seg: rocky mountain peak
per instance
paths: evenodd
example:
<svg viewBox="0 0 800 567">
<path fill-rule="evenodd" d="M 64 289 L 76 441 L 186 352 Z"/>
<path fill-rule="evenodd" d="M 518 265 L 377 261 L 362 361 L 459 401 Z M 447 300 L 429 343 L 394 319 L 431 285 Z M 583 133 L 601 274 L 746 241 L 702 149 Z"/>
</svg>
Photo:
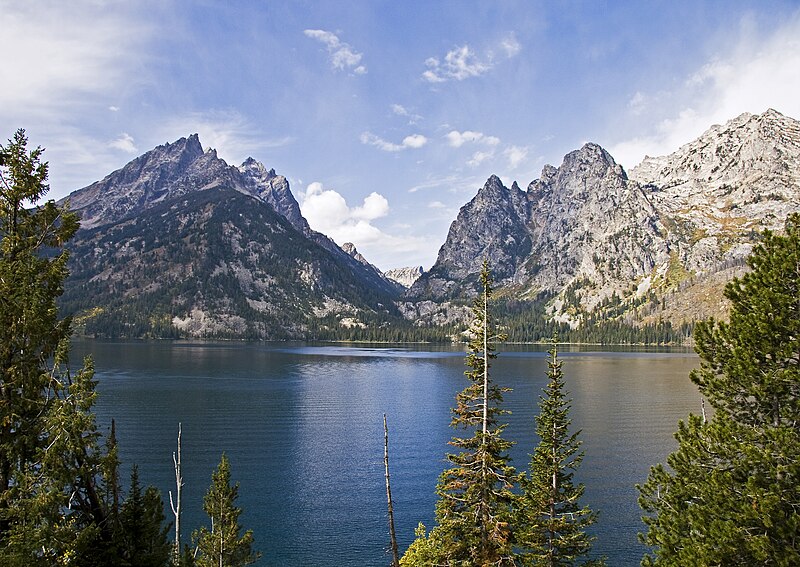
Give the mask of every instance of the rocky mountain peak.
<svg viewBox="0 0 800 567">
<path fill-rule="evenodd" d="M 172 180 L 178 179 L 186 173 L 194 162 L 205 154 L 196 133 L 188 137 L 159 146 L 134 159 L 122 168 L 111 173 L 103 179 L 73 193 L 68 197 L 71 209 L 81 213 L 83 228 L 90 228 L 114 219 L 120 218 L 132 210 L 163 199 Z"/>
<path fill-rule="evenodd" d="M 363 264 L 369 264 L 365 257 L 359 253 L 355 245 L 351 242 L 347 242 L 341 245 L 341 249 L 351 257 Z"/>
<path fill-rule="evenodd" d="M 419 278 L 424 272 L 422 266 L 418 266 L 414 267 L 408 267 L 392 269 L 384 272 L 384 276 L 388 279 L 400 285 L 405 289 L 410 288 Z"/>
<path fill-rule="evenodd" d="M 529 253 L 531 244 L 528 226 L 529 209 L 525 193 L 515 184 L 510 188 L 505 187 L 499 177 L 492 175 L 471 201 L 462 207 L 450 228 L 446 241 L 440 250 L 434 268 L 414 283 L 408 293 L 410 297 L 427 296 L 437 298 L 449 297 L 462 292 L 472 293 L 468 283 L 466 290 L 462 287 L 469 276 L 474 276 L 480 268 L 481 261 L 485 258 L 490 260 L 496 281 L 503 281 L 513 277 L 518 267 L 518 263 Z"/>
<path fill-rule="evenodd" d="M 276 211 L 287 219 L 295 229 L 308 236 L 311 232 L 310 226 L 302 215 L 299 205 L 291 191 L 288 180 L 283 175 L 277 175 L 274 169 L 268 169 L 260 162 L 249 156 L 238 169 L 242 174 L 245 186 L 248 192 L 269 203 Z"/>
</svg>

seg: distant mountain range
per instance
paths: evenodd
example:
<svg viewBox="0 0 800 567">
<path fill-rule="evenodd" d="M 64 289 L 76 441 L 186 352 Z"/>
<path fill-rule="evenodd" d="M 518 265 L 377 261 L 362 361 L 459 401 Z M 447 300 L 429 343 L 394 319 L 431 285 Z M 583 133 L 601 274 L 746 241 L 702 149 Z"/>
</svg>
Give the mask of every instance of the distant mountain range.
<svg viewBox="0 0 800 567">
<path fill-rule="evenodd" d="M 513 300 L 518 321 L 535 316 L 545 324 L 536 329 L 575 329 L 610 321 L 633 328 L 665 322 L 675 326 L 726 311 L 721 289 L 731 276 L 743 270 L 743 261 L 764 228 L 780 230 L 788 213 L 800 210 L 800 123 L 771 109 L 760 115 L 745 114 L 710 130 L 670 155 L 646 159 L 627 174 L 601 146 L 590 143 L 566 155 L 559 168 L 548 165 L 523 191 L 515 182 L 509 189 L 494 175 L 460 211 L 430 271 L 410 267 L 382 274 L 349 243 L 341 247 L 308 226 L 285 178 L 249 157 L 240 167 L 230 166 L 212 150 L 204 151 L 196 134 L 155 148 L 97 182 L 68 196 L 69 203 L 82 217 L 82 227 L 71 246 L 73 253 L 62 308 L 75 316 L 80 331 L 102 336 L 185 336 L 275 338 L 398 337 L 397 329 L 421 329 L 462 322 L 484 257 L 491 263 L 501 300 Z M 542 339 L 528 326 L 515 337 L 525 340 Z"/>
</svg>

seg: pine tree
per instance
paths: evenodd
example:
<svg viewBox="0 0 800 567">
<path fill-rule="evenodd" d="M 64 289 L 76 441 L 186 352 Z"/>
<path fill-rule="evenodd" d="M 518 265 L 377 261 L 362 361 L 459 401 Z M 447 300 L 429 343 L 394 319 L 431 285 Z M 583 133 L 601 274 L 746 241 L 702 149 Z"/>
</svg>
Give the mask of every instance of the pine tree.
<svg viewBox="0 0 800 567">
<path fill-rule="evenodd" d="M 574 484 L 573 478 L 583 459 L 578 431 L 571 433 L 569 429 L 571 422 L 569 415 L 571 399 L 566 398 L 562 361 L 558 359 L 557 340 L 554 336 L 549 354 L 548 384 L 539 402 L 539 414 L 536 418 L 536 430 L 540 441 L 531 457 L 529 474 L 521 480 L 522 493 L 519 498 L 517 507 L 516 542 L 519 549 L 519 559 L 522 565 L 541 566 L 570 566 L 578 564 L 601 565 L 602 561 L 585 559 L 591 548 L 593 539 L 585 530 L 596 521 L 597 514 L 579 502 L 584 492 L 584 484 Z"/>
<path fill-rule="evenodd" d="M 241 528 L 238 522 L 241 509 L 235 506 L 235 501 L 238 497 L 238 483 L 231 486 L 230 464 L 228 458 L 223 453 L 219 466 L 212 475 L 212 483 L 204 498 L 204 509 L 211 520 L 211 529 L 204 527 L 192 534 L 200 554 L 195 563 L 200 567 L 237 567 L 254 563 L 261 554 L 252 551 L 253 533 L 249 529 L 240 537 L 239 533 Z"/>
<path fill-rule="evenodd" d="M 131 474 L 130 490 L 127 497 L 120 507 L 116 552 L 120 565 L 134 567 L 165 567 L 171 563 L 173 547 L 166 536 L 170 525 L 164 525 L 163 503 L 159 491 L 150 485 L 143 492 L 139 481 L 138 468 L 135 464 Z"/>
<path fill-rule="evenodd" d="M 490 317 L 489 306 L 492 295 L 492 282 L 488 264 L 484 262 L 480 276 L 481 290 L 473 305 L 473 316 L 466 365 L 471 369 L 464 373 L 471 383 L 457 395 L 451 427 L 473 432 L 471 437 L 454 437 L 449 443 L 461 451 L 447 456 L 452 466 L 441 474 L 437 486 L 436 525 L 426 537 L 423 527 L 401 561 L 402 565 L 462 565 L 467 566 L 514 565 L 511 518 L 513 497 L 511 490 L 517 477 L 507 454 L 512 444 L 501 436 L 506 425 L 498 424 L 498 417 L 504 412 L 500 407 L 505 390 L 494 384 L 489 376 L 490 362 L 496 356 L 494 344 L 503 337 L 496 332 Z"/>
<path fill-rule="evenodd" d="M 640 488 L 640 504 L 648 515 L 643 518 L 649 532 L 640 537 L 654 550 L 643 559 L 643 565 L 800 565 L 800 353 L 800 215 L 790 215 L 783 236 L 767 232 L 748 260 L 751 271 L 729 283 L 724 293 L 731 301 L 730 322 L 707 321 L 696 325 L 694 336 L 702 366 L 690 376 L 716 411 L 709 421 L 693 414 L 677 428 L 678 449 L 667 458 L 669 469 L 659 464 L 651 469 L 647 483 Z"/>
<path fill-rule="evenodd" d="M 42 148 L 27 151 L 27 137 L 20 129 L 0 152 L 0 561 L 4 565 L 30 565 L 69 562 L 76 564 L 110 542 L 112 532 L 99 483 L 104 457 L 98 447 L 98 435 L 91 407 L 95 398 L 92 361 L 87 359 L 83 368 L 72 374 L 68 366 L 70 320 L 59 320 L 56 299 L 62 293 L 68 255 L 63 246 L 78 228 L 77 217 L 52 201 L 35 205 L 47 192 L 47 164 L 41 162 Z"/>
</svg>

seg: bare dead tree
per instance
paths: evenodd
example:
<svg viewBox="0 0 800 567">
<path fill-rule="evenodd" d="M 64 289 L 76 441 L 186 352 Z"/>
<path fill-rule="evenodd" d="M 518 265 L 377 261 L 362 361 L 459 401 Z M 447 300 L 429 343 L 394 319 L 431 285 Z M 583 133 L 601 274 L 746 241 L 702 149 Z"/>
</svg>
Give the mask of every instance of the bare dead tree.
<svg viewBox="0 0 800 567">
<path fill-rule="evenodd" d="M 175 518 L 175 523 L 174 563 L 176 566 L 180 564 L 181 555 L 180 534 L 181 500 L 182 489 L 184 485 L 181 470 L 181 425 L 179 422 L 177 440 L 177 451 L 172 453 L 176 479 L 176 496 L 174 502 L 172 491 L 169 491 L 170 505 Z"/>
<path fill-rule="evenodd" d="M 392 563 L 393 567 L 399 567 L 399 552 L 395 529 L 393 511 L 393 504 L 390 485 L 388 446 L 388 431 L 386 414 L 383 415 L 384 437 L 384 454 L 385 476 L 388 512 L 388 516 L 392 556 L 393 560 Z"/>
</svg>

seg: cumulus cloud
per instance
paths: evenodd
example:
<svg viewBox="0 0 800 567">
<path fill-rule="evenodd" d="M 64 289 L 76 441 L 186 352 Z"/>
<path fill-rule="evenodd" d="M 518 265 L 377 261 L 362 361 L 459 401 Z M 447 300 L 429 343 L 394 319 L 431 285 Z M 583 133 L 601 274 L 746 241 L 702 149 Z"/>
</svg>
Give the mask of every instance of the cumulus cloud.
<svg viewBox="0 0 800 567">
<path fill-rule="evenodd" d="M 744 32 L 735 41 L 735 45 L 723 45 L 719 50 L 721 54 L 703 62 L 670 91 L 638 92 L 630 98 L 628 107 L 632 117 L 639 117 L 642 121 L 639 134 L 620 141 L 608 148 L 614 157 L 627 168 L 635 166 L 647 155 L 664 155 L 697 137 L 713 124 L 721 124 L 745 112 L 760 113 L 771 107 L 792 117 L 800 117 L 800 40 L 800 11 L 777 29 L 772 29 L 768 35 Z"/>
<path fill-rule="evenodd" d="M 387 216 L 390 211 L 389 201 L 382 195 L 374 192 L 365 197 L 360 205 L 350 207 L 345 198 L 335 190 L 327 189 L 319 182 L 312 182 L 303 193 L 299 191 L 298 198 L 302 213 L 312 228 L 330 237 L 339 245 L 351 241 L 369 261 L 386 269 L 405 265 L 409 262 L 414 263 L 411 259 L 429 253 L 429 243 L 427 239 L 414 236 L 406 237 L 389 234 L 374 225 L 374 221 Z"/>
<path fill-rule="evenodd" d="M 489 71 L 496 64 L 495 48 L 491 48 L 481 55 L 467 44 L 454 48 L 446 53 L 443 59 L 436 57 L 430 57 L 424 62 L 427 69 L 422 75 L 423 79 L 431 83 L 441 83 L 451 80 L 459 81 L 482 75 Z M 521 47 L 515 36 L 511 34 L 500 41 L 498 45 L 499 50 L 509 59 L 519 54 Z"/>
<path fill-rule="evenodd" d="M 422 147 L 427 144 L 428 140 L 424 135 L 418 134 L 409 135 L 404 138 L 401 144 L 397 144 L 392 142 L 387 141 L 370 132 L 365 132 L 361 134 L 360 139 L 363 144 L 371 145 L 388 152 L 398 152 L 407 149 L 417 149 Z"/>
<path fill-rule="evenodd" d="M 316 29 L 307 29 L 303 31 L 307 37 L 311 38 L 325 45 L 329 55 L 331 64 L 334 69 L 341 70 L 351 70 L 356 74 L 365 74 L 367 71 L 367 67 L 361 64 L 363 54 L 356 51 L 348 44 L 341 41 L 337 35 L 328 31 Z"/>
<path fill-rule="evenodd" d="M 135 144 L 134 138 L 124 131 L 119 137 L 109 143 L 109 146 L 113 148 L 118 149 L 124 152 L 133 154 L 137 152 L 138 150 Z"/>
<path fill-rule="evenodd" d="M 500 143 L 499 138 L 492 136 L 486 136 L 482 133 L 468 130 L 461 132 L 453 130 L 445 135 L 449 145 L 456 148 L 460 147 L 466 143 L 471 142 L 480 142 L 490 146 L 494 146 Z"/>
</svg>

